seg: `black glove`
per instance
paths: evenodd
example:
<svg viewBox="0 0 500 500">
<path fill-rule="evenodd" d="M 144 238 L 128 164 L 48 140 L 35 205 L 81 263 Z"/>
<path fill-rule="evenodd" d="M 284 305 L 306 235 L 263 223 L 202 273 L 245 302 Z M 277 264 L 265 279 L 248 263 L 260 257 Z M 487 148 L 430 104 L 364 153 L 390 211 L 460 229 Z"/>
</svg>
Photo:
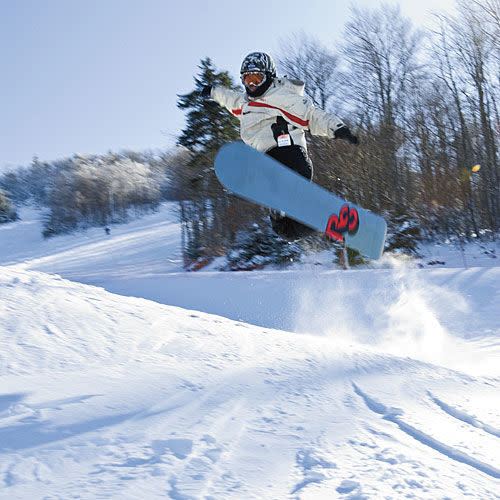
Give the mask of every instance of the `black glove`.
<svg viewBox="0 0 500 500">
<path fill-rule="evenodd" d="M 358 138 L 351 133 L 348 127 L 345 125 L 334 131 L 334 138 L 337 139 L 341 139 L 346 140 L 352 144 L 356 145 L 360 143 L 359 142 Z"/>
<path fill-rule="evenodd" d="M 271 127 L 273 134 L 274 138 L 278 143 L 278 138 L 281 136 L 285 135 L 289 135 L 288 124 L 284 118 L 280 116 L 278 116 L 276 122 L 271 125 Z M 293 145 L 293 140 L 290 135 L 290 145 Z"/>
<path fill-rule="evenodd" d="M 212 87 L 211 85 L 207 85 L 203 87 L 200 93 L 202 98 L 209 98 L 211 97 L 211 93 Z"/>
</svg>

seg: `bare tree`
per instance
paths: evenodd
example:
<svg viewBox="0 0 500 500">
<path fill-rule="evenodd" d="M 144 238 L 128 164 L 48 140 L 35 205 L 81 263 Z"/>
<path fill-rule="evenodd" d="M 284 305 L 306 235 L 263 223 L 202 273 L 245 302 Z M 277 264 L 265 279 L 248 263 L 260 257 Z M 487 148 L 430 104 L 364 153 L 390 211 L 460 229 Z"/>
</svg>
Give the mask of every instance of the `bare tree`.
<svg viewBox="0 0 500 500">
<path fill-rule="evenodd" d="M 442 18 L 440 34 L 441 43 L 440 60 L 442 77 L 452 94 L 460 125 L 460 148 L 457 155 L 458 168 L 468 171 L 475 162 L 482 165 L 476 180 L 466 175 L 462 175 L 465 201 L 472 218 L 475 232 L 477 233 L 476 215 L 481 219 L 481 225 L 497 231 L 500 226 L 500 175 L 498 157 L 498 100 L 499 96 L 498 73 L 498 27 L 495 23 L 495 17 L 498 13 L 498 2 L 490 0 L 476 0 L 470 3 L 458 0 L 458 16 L 447 16 Z"/>
<path fill-rule="evenodd" d="M 305 92 L 315 105 L 325 109 L 339 104 L 338 89 L 341 79 L 341 74 L 339 68 L 339 56 L 328 49 L 316 39 L 303 33 L 281 41 L 280 45 L 287 48 L 283 55 L 277 58 L 277 63 L 281 71 L 289 77 L 298 79 L 306 83 Z"/>
<path fill-rule="evenodd" d="M 423 34 L 412 27 L 410 21 L 402 17 L 399 7 L 383 5 L 379 10 L 364 10 L 353 9 L 353 17 L 346 27 L 344 55 L 348 64 L 347 80 L 360 124 L 370 131 L 371 137 L 376 137 L 380 147 L 376 153 L 378 157 L 373 158 L 373 164 L 378 164 L 380 168 L 375 173 L 375 182 L 387 188 L 378 192 L 376 203 L 379 207 L 394 207 L 400 211 L 406 203 L 404 179 L 408 176 L 407 165 L 398 155 L 405 141 L 406 106 L 410 89 L 422 71 L 422 67 L 419 56 Z"/>
</svg>

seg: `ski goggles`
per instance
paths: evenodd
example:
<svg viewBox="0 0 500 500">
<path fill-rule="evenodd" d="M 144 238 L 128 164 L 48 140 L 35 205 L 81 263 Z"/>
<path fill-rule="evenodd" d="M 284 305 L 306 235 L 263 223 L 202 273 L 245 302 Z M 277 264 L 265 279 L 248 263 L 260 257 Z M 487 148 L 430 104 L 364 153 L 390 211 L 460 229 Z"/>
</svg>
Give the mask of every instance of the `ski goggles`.
<svg viewBox="0 0 500 500">
<path fill-rule="evenodd" d="M 250 73 L 246 73 L 242 74 L 241 79 L 244 85 L 248 87 L 251 83 L 252 84 L 256 86 L 260 86 L 265 81 L 266 77 L 267 76 L 263 73 L 256 72 L 252 72 Z"/>
</svg>

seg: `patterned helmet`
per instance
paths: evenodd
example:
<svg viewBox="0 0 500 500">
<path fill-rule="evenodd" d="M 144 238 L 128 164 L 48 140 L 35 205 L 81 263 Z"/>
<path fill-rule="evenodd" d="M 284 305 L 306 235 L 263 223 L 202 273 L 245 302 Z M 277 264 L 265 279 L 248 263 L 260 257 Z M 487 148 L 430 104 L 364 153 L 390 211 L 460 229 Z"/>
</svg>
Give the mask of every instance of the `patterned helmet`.
<svg viewBox="0 0 500 500">
<path fill-rule="evenodd" d="M 265 53 L 261 52 L 253 52 L 246 56 L 242 63 L 240 74 L 243 75 L 246 73 L 263 73 L 272 78 L 276 77 L 276 69 L 275 65 L 271 56 Z"/>
</svg>

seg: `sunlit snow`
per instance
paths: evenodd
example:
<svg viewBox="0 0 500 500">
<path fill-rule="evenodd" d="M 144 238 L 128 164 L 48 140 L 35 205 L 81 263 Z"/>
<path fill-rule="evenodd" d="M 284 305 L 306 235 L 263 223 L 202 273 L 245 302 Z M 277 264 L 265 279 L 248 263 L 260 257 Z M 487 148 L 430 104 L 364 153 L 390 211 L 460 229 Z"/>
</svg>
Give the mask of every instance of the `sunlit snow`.
<svg viewBox="0 0 500 500">
<path fill-rule="evenodd" d="M 25 211 L 21 221 L 0 226 L 0 496 L 6 499 L 263 499 L 500 498 L 500 266 L 494 256 L 500 247 L 471 245 L 463 256 L 455 246 L 428 247 L 426 257 L 410 263 L 389 256 L 368 268 L 345 271 L 336 268 L 325 253 L 286 269 L 233 273 L 210 270 L 194 273 L 183 273 L 179 230 L 173 205 L 164 205 L 161 211 L 126 225 L 112 226 L 110 236 L 100 229 L 42 240 L 40 213 Z M 434 260 L 445 264 L 427 265 Z"/>
</svg>

